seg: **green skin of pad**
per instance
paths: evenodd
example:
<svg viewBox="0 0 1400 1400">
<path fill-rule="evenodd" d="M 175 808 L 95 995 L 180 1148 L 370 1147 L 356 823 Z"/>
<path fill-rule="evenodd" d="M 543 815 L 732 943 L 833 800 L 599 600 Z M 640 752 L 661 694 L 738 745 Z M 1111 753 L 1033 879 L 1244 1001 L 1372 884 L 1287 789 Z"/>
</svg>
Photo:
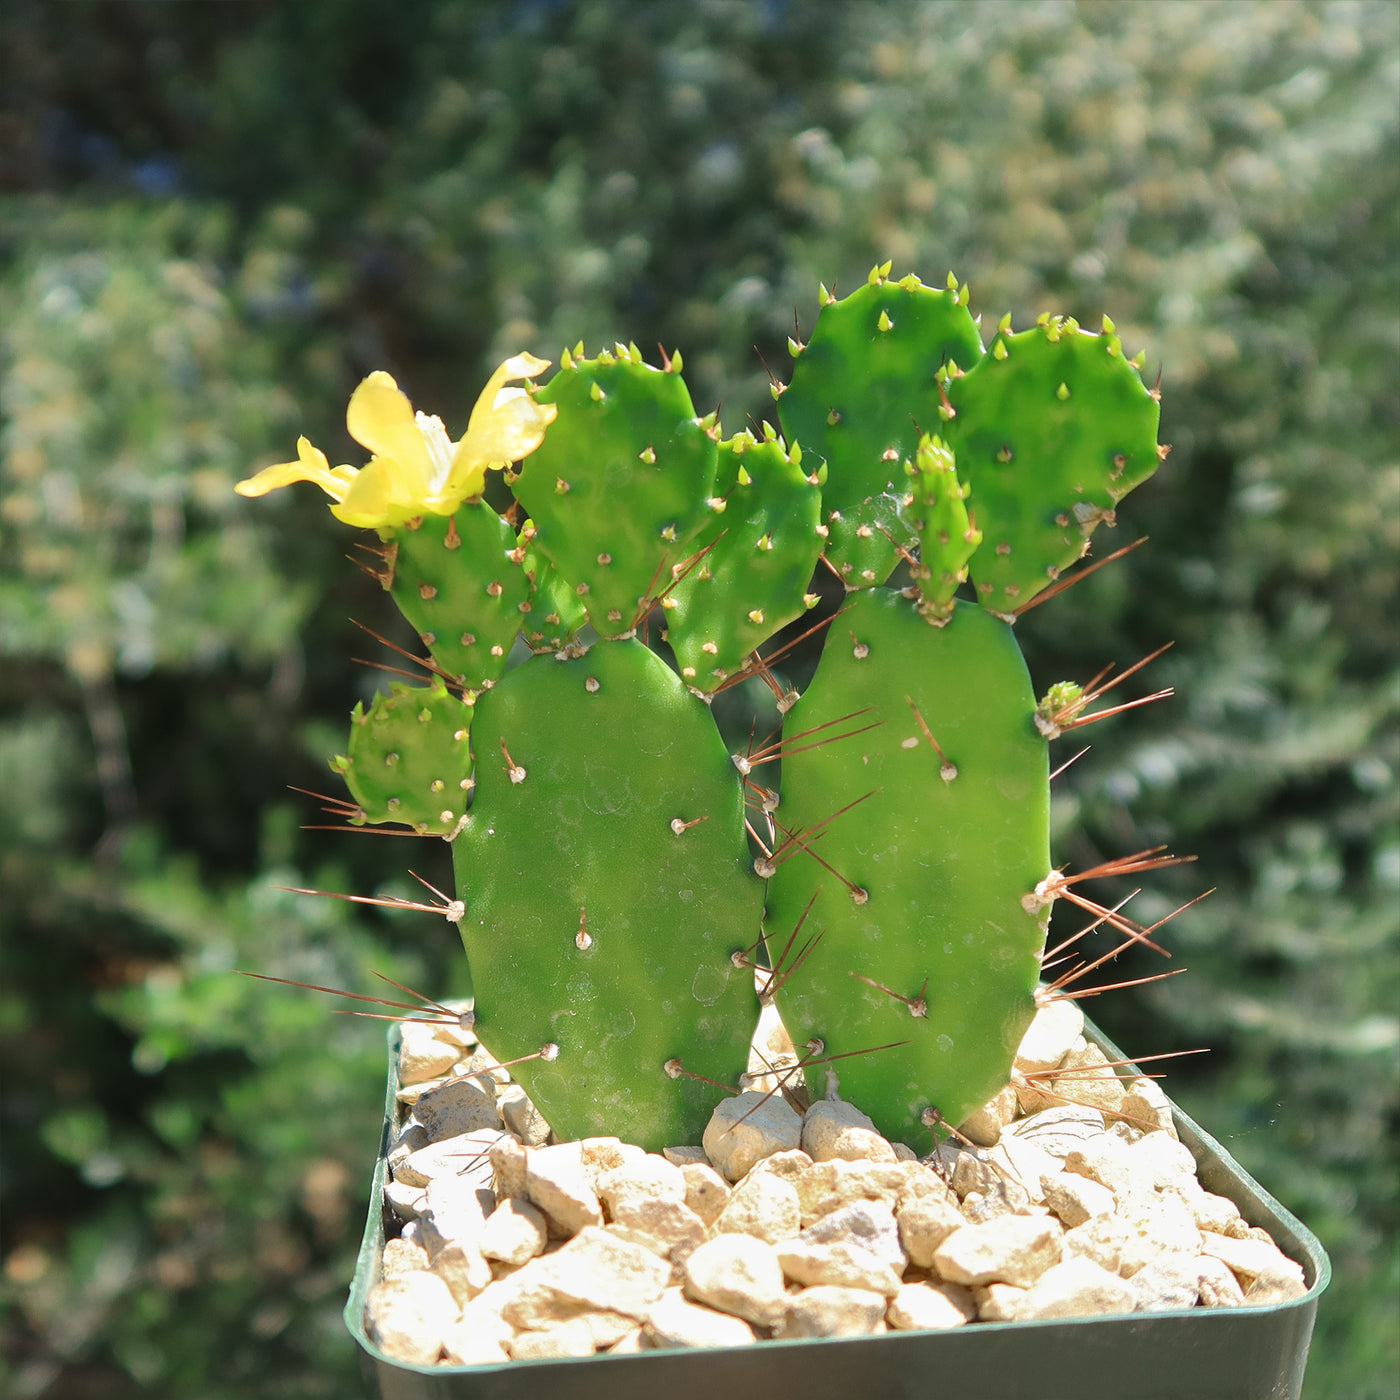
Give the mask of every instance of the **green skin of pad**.
<svg viewBox="0 0 1400 1400">
<path fill-rule="evenodd" d="M 538 402 L 554 404 L 559 412 L 542 445 L 523 462 L 512 488 L 536 527 L 532 546 L 572 582 L 595 630 L 602 636 L 623 636 L 640 620 L 650 600 L 669 583 L 669 569 L 685 557 L 695 533 L 707 527 L 711 538 L 722 528 L 709 504 L 715 487 L 717 450 L 712 428 L 697 418 L 681 375 L 608 354 L 561 369 L 537 395 Z"/>
<path fill-rule="evenodd" d="M 910 278 L 897 282 L 876 280 L 822 309 L 807 345 L 798 352 L 790 383 L 777 402 L 785 436 L 828 464 L 822 504 L 823 519 L 829 531 L 826 558 L 851 589 L 883 583 L 898 562 L 900 548 L 914 545 L 915 531 L 903 513 L 907 487 L 901 462 L 914 456 L 921 433 L 937 431 L 941 421 L 940 373 L 952 364 L 969 370 L 983 355 L 977 326 L 955 292 L 934 290 Z"/>
<path fill-rule="evenodd" d="M 814 854 L 795 848 L 769 881 L 765 929 L 770 955 L 785 969 L 782 946 L 812 900 L 793 953 L 813 934 L 821 938 L 778 991 L 776 1002 L 796 1046 L 819 1039 L 822 1056 L 847 1056 L 807 1071 L 810 1092 L 824 1094 L 828 1069 L 838 1076 L 841 1097 L 858 1105 L 891 1140 L 918 1142 L 930 1106 L 950 1124 L 960 1123 L 1006 1083 L 1016 1047 L 1032 1017 L 1046 923 L 1020 903 L 1049 870 L 1048 748 L 1032 724 L 1036 699 L 1009 624 L 969 603 L 958 603 L 945 627 L 931 627 L 899 593 L 878 589 L 858 593 L 837 621 L 813 682 L 787 720 L 792 735 L 826 724 L 833 741 L 797 752 L 783 762 L 780 822 L 799 834 L 852 803 L 858 804 L 806 840 Z M 951 781 L 923 726 L 958 772 Z M 879 727 L 847 738 L 834 737 L 871 724 Z M 855 899 L 840 877 L 866 893 Z M 927 1015 L 912 1014 L 922 996 Z"/>
<path fill-rule="evenodd" d="M 561 1139 L 612 1134 L 656 1152 L 667 1145 L 699 1142 L 718 1091 L 695 1078 L 667 1074 L 667 1061 L 726 1085 L 738 1082 L 757 1014 L 751 971 L 734 965 L 730 956 L 757 936 L 763 887 L 748 868 L 740 784 L 707 711 L 655 654 L 635 640 L 604 642 L 575 659 L 531 658 L 478 700 L 471 735 L 476 758 L 476 797 L 469 821 L 453 847 L 456 880 L 466 911 L 460 927 L 478 997 L 476 1029 L 483 1043 L 504 1063 L 557 1045 L 557 1058 L 525 1060 L 511 1070 Z"/>
</svg>

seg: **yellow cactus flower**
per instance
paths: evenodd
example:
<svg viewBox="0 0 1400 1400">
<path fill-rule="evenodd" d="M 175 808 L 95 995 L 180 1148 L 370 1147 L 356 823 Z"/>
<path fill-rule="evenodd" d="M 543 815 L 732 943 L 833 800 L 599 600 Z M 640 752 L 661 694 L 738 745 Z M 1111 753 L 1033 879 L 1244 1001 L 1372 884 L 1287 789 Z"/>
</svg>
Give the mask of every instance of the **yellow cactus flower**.
<svg viewBox="0 0 1400 1400">
<path fill-rule="evenodd" d="M 331 469 L 326 456 L 303 436 L 298 441 L 298 461 L 272 465 L 236 485 L 238 494 L 255 497 L 300 480 L 320 486 L 332 500 L 331 513 L 352 526 L 387 530 L 427 513 L 451 515 L 463 501 L 481 496 L 488 468 L 500 469 L 536 450 L 557 411 L 553 405 L 537 404 L 526 388 L 509 387 L 509 381 L 536 377 L 551 363 L 526 353 L 509 358 L 495 370 L 472 410 L 465 434 L 453 444 L 440 418 L 417 412 L 387 372 L 374 371 L 355 389 L 347 409 L 347 426 L 352 437 L 375 455 L 361 470 L 344 464 Z"/>
</svg>

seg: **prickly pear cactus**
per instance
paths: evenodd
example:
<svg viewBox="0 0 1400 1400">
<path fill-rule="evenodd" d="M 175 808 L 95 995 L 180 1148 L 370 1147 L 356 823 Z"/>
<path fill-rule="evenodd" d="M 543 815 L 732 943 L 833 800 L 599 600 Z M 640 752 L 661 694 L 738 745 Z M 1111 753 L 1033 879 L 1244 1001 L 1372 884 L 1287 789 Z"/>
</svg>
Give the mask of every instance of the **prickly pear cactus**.
<svg viewBox="0 0 1400 1400">
<path fill-rule="evenodd" d="M 964 285 L 935 290 L 884 265 L 842 301 L 821 288 L 819 319 L 778 396 L 781 425 L 723 440 L 715 416 L 697 416 L 676 356 L 654 368 L 629 344 L 587 359 L 580 346 L 536 389 L 545 362 L 521 354 L 498 368 L 459 442 L 411 406 L 388 375 L 370 376 L 351 399 L 350 432 L 376 454 L 366 468 L 332 467 L 311 444 L 239 487 L 251 496 L 298 479 L 321 484 L 341 521 L 376 530 L 376 570 L 427 649 L 432 680 L 355 707 L 346 753 L 332 762 L 351 788 L 351 822 L 398 822 L 451 841 L 457 890 L 441 911 L 459 925 L 472 973 L 480 1038 L 514 1072 L 561 1137 L 614 1133 L 651 1148 L 697 1140 L 723 1087 L 738 1088 L 756 1012 L 753 965 L 766 941 L 768 968 L 758 976 L 810 1061 L 807 1091 L 849 1096 L 892 1138 L 919 1143 L 931 1124 L 956 1123 L 1005 1083 L 1015 1047 L 1030 1017 L 1056 879 L 1050 871 L 1047 744 L 1078 717 L 1091 696 L 1066 682 L 1037 706 L 1013 633 L 1014 616 L 1087 550 L 1090 534 L 1159 463 L 1156 402 L 1107 321 L 1096 336 L 1049 316 L 1019 335 L 1003 320 L 985 353 Z M 709 709 L 716 693 L 751 675 L 779 684 L 757 649 L 818 601 L 811 579 L 818 564 L 840 576 L 851 596 L 830 622 L 813 683 L 758 751 L 727 754 Z M 503 467 L 516 504 L 501 515 L 482 496 L 487 470 Z M 908 587 L 883 586 L 903 559 Z"/>
</svg>

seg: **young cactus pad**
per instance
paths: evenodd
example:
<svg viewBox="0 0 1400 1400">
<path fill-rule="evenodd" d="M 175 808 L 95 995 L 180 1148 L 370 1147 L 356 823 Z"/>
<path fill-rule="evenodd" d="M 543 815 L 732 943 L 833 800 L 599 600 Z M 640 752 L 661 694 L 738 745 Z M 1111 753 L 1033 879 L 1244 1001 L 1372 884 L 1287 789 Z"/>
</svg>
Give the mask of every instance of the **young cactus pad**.
<svg viewBox="0 0 1400 1400">
<path fill-rule="evenodd" d="M 468 739 L 471 710 L 438 679 L 426 688 L 391 682 L 389 695 L 376 694 L 367 712 L 360 703 L 353 710 L 347 753 L 331 760 L 331 767 L 342 775 L 361 812 L 359 819 L 372 824 L 403 823 L 421 834 L 452 835 L 467 810 L 471 787 L 471 757 Z"/>
<path fill-rule="evenodd" d="M 818 530 L 821 496 L 818 486 L 802 472 L 800 449 L 790 449 L 769 430 L 762 441 L 745 432 L 720 445 L 720 479 L 723 489 L 723 530 L 704 555 L 673 587 L 667 603 L 667 635 L 687 684 L 705 693 L 713 690 L 744 663 L 752 651 L 817 600 L 806 592 L 823 546 Z"/>
<path fill-rule="evenodd" d="M 690 539 L 706 525 L 710 539 L 721 530 L 712 503 L 717 467 L 716 427 L 697 417 L 681 374 L 648 366 L 630 346 L 587 360 L 570 357 L 537 397 L 559 410 L 543 444 L 525 462 L 512 488 L 535 524 L 533 547 L 550 560 L 583 600 L 594 628 L 602 637 L 627 634 L 670 580 L 669 568 L 685 557 Z"/>
<path fill-rule="evenodd" d="M 823 520 L 830 533 L 825 556 L 852 589 L 884 583 L 897 563 L 899 548 L 913 548 L 916 533 L 904 515 L 908 487 L 901 464 L 914 456 L 921 434 L 936 431 L 941 421 L 942 383 L 953 368 L 970 369 L 982 358 L 982 344 L 963 291 L 929 289 L 912 276 L 890 282 L 887 266 L 875 269 L 866 285 L 838 302 L 826 295 L 808 345 L 797 349 L 791 380 L 779 396 L 778 407 L 785 436 L 824 463 Z"/>
<path fill-rule="evenodd" d="M 476 762 L 476 800 L 453 850 L 458 889 L 466 910 L 460 927 L 477 991 L 477 1031 L 498 1058 L 506 1062 L 554 1048 L 512 1070 L 558 1135 L 565 1138 L 611 1134 L 656 1151 L 669 1144 L 699 1142 L 718 1092 L 686 1073 L 672 1079 L 667 1064 L 731 1085 L 744 1070 L 756 1015 L 751 972 L 732 963 L 731 954 L 757 938 L 763 887 L 747 867 L 740 782 L 706 709 L 654 653 L 635 640 L 600 642 L 580 658 L 531 657 L 478 700 L 472 733 Z"/>
<path fill-rule="evenodd" d="M 788 717 L 798 733 L 859 715 L 864 734 L 795 752 L 784 761 L 779 819 L 813 853 L 794 847 L 769 880 L 765 928 L 769 948 L 780 947 L 810 902 L 804 928 L 820 940 L 782 986 L 777 1005 L 796 1045 L 819 1039 L 826 1055 L 851 1055 L 834 1063 L 842 1096 L 857 1104 L 893 1140 L 919 1141 L 924 1110 L 931 1107 L 956 1125 L 1005 1084 L 1012 1055 L 1032 1016 L 1046 923 L 1020 903 L 1049 869 L 1047 745 L 1034 726 L 1035 696 L 1008 624 L 969 603 L 958 603 L 945 627 L 930 626 L 902 594 L 878 588 L 858 595 L 834 623 L 814 681 Z M 808 1088 L 820 1097 L 826 1072 L 817 1070 Z"/>
<path fill-rule="evenodd" d="M 1114 504 L 1153 474 L 1166 452 L 1157 445 L 1158 404 L 1107 321 L 1101 334 L 1084 333 L 1071 321 L 1046 317 L 1040 325 L 1013 335 L 1004 321 L 983 360 L 947 386 L 952 412 L 942 432 L 970 489 L 968 508 L 987 543 L 972 559 L 971 570 L 979 601 L 994 612 L 1013 614 L 1087 551 L 1089 535 L 1102 520 L 1112 521 Z"/>
<path fill-rule="evenodd" d="M 490 685 L 503 673 L 511 644 L 531 609 L 529 579 L 521 567 L 513 530 L 483 498 L 462 505 L 452 517 L 428 514 L 400 528 L 384 551 L 389 589 L 400 611 L 419 634 L 436 666 L 467 689 L 478 690 Z"/>
</svg>

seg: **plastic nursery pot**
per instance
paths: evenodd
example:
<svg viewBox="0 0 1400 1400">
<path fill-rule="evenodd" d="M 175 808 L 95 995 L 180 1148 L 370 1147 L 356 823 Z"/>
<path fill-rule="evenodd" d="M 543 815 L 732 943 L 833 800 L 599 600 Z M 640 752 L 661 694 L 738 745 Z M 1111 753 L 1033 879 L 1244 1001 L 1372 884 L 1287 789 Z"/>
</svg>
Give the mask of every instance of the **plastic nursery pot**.
<svg viewBox="0 0 1400 1400">
<path fill-rule="evenodd" d="M 1283 1305 L 1233 1309 L 1213 1308 L 1002 1324 L 981 1323 L 946 1331 L 890 1332 L 878 1336 L 765 1342 L 735 1348 L 663 1351 L 475 1366 L 416 1366 L 390 1359 L 371 1342 L 365 1327 L 366 1296 L 378 1280 L 386 1227 L 394 1225 L 382 1203 L 388 1144 L 399 1123 L 397 1062 L 398 1026 L 390 1028 L 385 1127 L 373 1180 L 367 1224 L 344 1317 L 378 1382 L 382 1400 L 629 1400 L 712 1400 L 716 1396 L 860 1397 L 864 1400 L 912 1400 L 938 1393 L 942 1386 L 984 1400 L 1084 1400 L 1295 1400 L 1299 1396 L 1319 1297 L 1330 1280 L 1330 1263 L 1316 1237 L 1244 1171 L 1222 1146 L 1177 1108 L 1173 1110 L 1178 1134 L 1197 1159 L 1199 1179 L 1206 1189 L 1235 1201 L 1247 1223 L 1265 1228 L 1284 1252 L 1304 1267 L 1308 1293 Z M 1086 1024 L 1086 1032 L 1114 1062 L 1125 1058 L 1096 1028 Z"/>
</svg>

